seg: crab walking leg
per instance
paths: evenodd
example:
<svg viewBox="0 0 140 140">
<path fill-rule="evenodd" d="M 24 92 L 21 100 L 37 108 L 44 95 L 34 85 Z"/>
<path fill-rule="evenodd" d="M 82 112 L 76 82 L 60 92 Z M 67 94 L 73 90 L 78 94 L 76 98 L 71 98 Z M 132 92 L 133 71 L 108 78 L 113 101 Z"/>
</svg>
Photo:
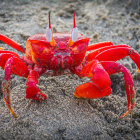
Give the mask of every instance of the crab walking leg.
<svg viewBox="0 0 140 140">
<path fill-rule="evenodd" d="M 20 45 L 16 42 L 5 36 L 1 34 L 0 35 L 0 41 L 2 41 L 10 46 L 18 51 L 23 52 L 21 53 L 25 53 L 25 49 Z"/>
<path fill-rule="evenodd" d="M 88 46 L 87 51 L 91 51 L 97 49 L 108 46 L 112 46 L 114 44 L 111 42 L 100 42 L 102 43 L 93 44 Z"/>
<path fill-rule="evenodd" d="M 2 67 L 4 69 L 5 64 L 8 59 L 13 56 L 17 56 L 15 57 L 19 58 L 18 54 L 17 54 L 13 52 L 2 50 L 0 50 L 0 67 Z"/>
<path fill-rule="evenodd" d="M 112 50 L 110 49 L 123 48 L 129 48 L 133 49 L 129 46 L 125 45 L 114 45 L 112 46 L 108 46 L 97 49 L 87 55 L 86 58 L 87 61 L 91 61 L 95 58 L 100 54 L 105 51 Z"/>
<path fill-rule="evenodd" d="M 77 72 L 75 73 L 82 77 L 86 77 L 90 78 L 89 82 L 81 85 L 77 87 L 74 93 L 75 96 L 81 98 L 100 98 L 111 94 L 111 87 L 110 89 L 111 83 L 110 78 L 108 74 L 102 66 L 100 62 L 96 60 L 92 60 L 94 61 L 89 62 L 87 65 L 82 68 L 81 72 L 77 73 Z"/>
<path fill-rule="evenodd" d="M 128 56 L 135 62 L 138 67 L 139 70 L 140 68 L 140 54 L 131 48 L 125 47 L 117 47 L 119 48 L 115 48 L 107 50 L 106 50 L 100 53 L 96 56 L 94 58 L 99 60 L 100 61 L 116 61 L 121 59 L 127 56 Z"/>
<path fill-rule="evenodd" d="M 119 118 L 122 118 L 131 112 L 132 109 L 134 109 L 135 103 L 135 90 L 132 77 L 130 72 L 129 72 L 127 68 L 126 68 L 122 65 L 116 62 L 108 61 L 104 62 L 101 62 L 102 65 L 108 73 L 109 75 L 121 72 L 124 74 L 125 87 L 126 91 L 128 104 L 128 107 L 127 111 Z"/>
<path fill-rule="evenodd" d="M 26 98 L 30 99 L 39 100 L 43 100 L 47 99 L 47 96 L 45 94 L 41 93 L 41 91 L 37 86 L 38 82 L 39 74 L 36 70 L 31 70 L 29 73 L 29 74 L 26 85 L 27 86 L 26 93 Z"/>
<path fill-rule="evenodd" d="M 26 77 L 28 76 L 28 70 L 27 66 L 20 58 L 16 53 L 8 51 L 3 51 L 3 54 L 0 50 L 0 66 L 3 70 L 5 67 L 6 63 L 9 59 L 13 57 L 12 73 L 13 74 L 15 74 L 19 76 Z"/>
<path fill-rule="evenodd" d="M 14 118 L 16 118 L 17 117 L 13 110 L 11 106 L 10 99 L 10 81 L 11 73 L 14 73 L 20 76 L 27 77 L 28 73 L 28 70 L 26 65 L 23 61 L 16 57 L 13 56 L 11 57 L 6 61 L 4 69 L 5 70 L 5 74 L 4 79 L 2 85 L 3 94 L 4 100 L 7 106 Z M 1 55 L 2 56 L 4 56 L 4 55 L 5 54 Z M 6 54 L 5 56 L 6 57 Z"/>
<path fill-rule="evenodd" d="M 14 118 L 16 118 L 17 117 L 12 108 L 11 109 L 10 95 L 10 82 L 11 70 L 12 62 L 14 62 L 10 59 L 6 62 L 5 69 L 5 74 L 4 79 L 2 85 L 3 94 L 4 100 L 7 106 Z"/>
</svg>

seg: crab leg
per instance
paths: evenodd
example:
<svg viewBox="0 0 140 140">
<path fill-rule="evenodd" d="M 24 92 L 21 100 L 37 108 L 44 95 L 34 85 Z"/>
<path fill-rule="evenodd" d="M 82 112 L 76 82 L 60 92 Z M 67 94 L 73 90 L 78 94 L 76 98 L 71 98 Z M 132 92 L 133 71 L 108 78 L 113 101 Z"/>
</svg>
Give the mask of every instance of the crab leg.
<svg viewBox="0 0 140 140">
<path fill-rule="evenodd" d="M 13 41 L 9 38 L 1 34 L 0 35 L 0 41 L 2 41 L 10 46 L 18 51 L 23 52 L 21 53 L 25 53 L 25 49 L 20 45 L 14 41 Z"/>
<path fill-rule="evenodd" d="M 9 58 L 13 56 L 15 56 L 19 58 L 19 57 L 16 53 L 8 51 L 2 50 L 0 50 L 0 67 L 2 67 L 4 69 L 5 64 L 8 59 Z"/>
<path fill-rule="evenodd" d="M 94 57 L 100 61 L 116 61 L 121 59 L 127 56 L 131 56 L 129 57 L 135 62 L 139 69 L 140 69 L 140 55 L 137 53 L 139 52 L 137 52 L 131 48 L 127 48 L 126 46 L 126 48 L 120 47 L 121 48 L 117 47 L 119 48 L 115 48 L 113 49 L 107 50 L 97 55 L 98 56 Z"/>
<path fill-rule="evenodd" d="M 4 69 L 7 61 L 12 57 L 15 57 L 13 58 L 14 60 L 12 68 L 12 73 L 23 77 L 27 77 L 28 73 L 27 66 L 26 65 L 20 58 L 16 53 L 8 51 L 3 51 L 1 52 L 0 50 L 0 68 L 1 66 L 3 70 Z"/>
<path fill-rule="evenodd" d="M 12 108 L 11 109 L 10 95 L 10 77 L 11 73 L 12 59 L 10 59 L 6 62 L 5 69 L 5 74 L 4 79 L 2 85 L 3 94 L 4 100 L 7 106 L 14 118 L 16 118 L 17 117 Z"/>
<path fill-rule="evenodd" d="M 101 53 L 108 50 L 118 48 L 129 48 L 133 49 L 129 46 L 125 45 L 114 45 L 112 46 L 108 46 L 97 49 L 87 55 L 86 58 L 87 61 L 91 61 L 95 58 Z"/>
<path fill-rule="evenodd" d="M 111 42 L 100 42 L 102 43 L 93 44 L 88 46 L 87 51 L 91 51 L 97 49 L 108 46 L 112 46 L 114 44 Z"/>
<path fill-rule="evenodd" d="M 102 66 L 100 62 L 98 60 L 94 60 L 90 62 L 87 65 L 82 68 L 81 72 L 79 72 L 75 70 L 75 73 L 79 75 L 77 76 L 83 77 L 87 77 L 89 78 L 89 82 L 81 85 L 77 87 L 74 93 L 75 96 L 81 98 L 100 98 L 108 95 L 111 94 L 111 90 L 110 85 L 111 87 L 111 82 L 108 74 Z"/>
<path fill-rule="evenodd" d="M 44 100 L 48 97 L 44 94 L 40 92 L 42 91 L 37 87 L 39 75 L 39 74 L 40 73 L 35 70 L 31 70 L 29 73 L 29 74 L 26 85 L 27 86 L 26 93 L 26 98 L 30 99 L 39 100 Z"/>
<path fill-rule="evenodd" d="M 10 96 L 10 79 L 11 73 L 12 73 L 16 74 L 20 76 L 27 77 L 28 73 L 28 69 L 25 63 L 19 58 L 15 56 L 11 56 L 6 62 L 4 67 L 5 73 L 4 79 L 2 85 L 3 94 L 4 100 L 7 106 L 14 118 L 16 118 L 17 117 L 12 108 L 11 109 Z M 1 54 L 0 57 L 1 60 L 7 59 L 7 56 L 10 54 Z M 0 64 L 4 65 L 2 63 Z M 2 62 L 4 61 L 0 61 Z"/>
<path fill-rule="evenodd" d="M 132 109 L 134 109 L 135 103 L 135 90 L 132 77 L 130 72 L 129 72 L 127 68 L 126 68 L 122 65 L 116 62 L 108 61 L 104 61 L 106 62 L 101 62 L 102 65 L 108 73 L 109 75 L 121 72 L 124 74 L 125 86 L 127 97 L 128 105 L 128 107 L 127 111 L 119 118 L 122 118 L 131 112 Z"/>
<path fill-rule="evenodd" d="M 130 47 L 126 45 L 118 45 L 118 47 L 113 48 L 101 51 L 102 52 L 98 54 L 98 52 L 96 56 L 94 56 L 94 54 L 92 59 L 98 59 L 100 61 L 116 61 L 121 59 L 127 56 L 131 56 L 129 57 L 135 62 L 139 69 L 140 69 L 140 55 L 137 53 L 139 52 L 137 52 Z M 87 56 L 86 60 L 89 61 L 91 60 L 91 56 L 87 57 L 89 56 Z"/>
</svg>

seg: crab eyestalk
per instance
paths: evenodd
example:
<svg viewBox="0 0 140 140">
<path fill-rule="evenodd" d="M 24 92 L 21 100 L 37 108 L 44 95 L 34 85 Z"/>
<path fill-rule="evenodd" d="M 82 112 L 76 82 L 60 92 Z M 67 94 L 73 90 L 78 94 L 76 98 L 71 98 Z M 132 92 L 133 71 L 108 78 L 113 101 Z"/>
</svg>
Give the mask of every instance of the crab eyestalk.
<svg viewBox="0 0 140 140">
<path fill-rule="evenodd" d="M 73 22 L 73 26 L 71 39 L 69 41 L 69 46 L 72 46 L 73 45 L 76 40 L 77 42 L 78 36 L 78 30 L 76 26 L 75 16 L 75 12 L 74 11 Z"/>
<path fill-rule="evenodd" d="M 78 35 L 78 30 L 76 26 L 75 16 L 75 12 L 74 11 L 73 22 L 74 22 L 73 25 L 72 36 L 72 40 L 73 42 L 77 41 Z"/>
<path fill-rule="evenodd" d="M 50 11 L 49 14 L 49 28 L 47 28 L 46 34 L 46 38 L 48 42 L 49 42 L 51 46 L 55 46 L 55 42 L 53 38 L 53 33 L 51 27 L 50 15 Z"/>
</svg>

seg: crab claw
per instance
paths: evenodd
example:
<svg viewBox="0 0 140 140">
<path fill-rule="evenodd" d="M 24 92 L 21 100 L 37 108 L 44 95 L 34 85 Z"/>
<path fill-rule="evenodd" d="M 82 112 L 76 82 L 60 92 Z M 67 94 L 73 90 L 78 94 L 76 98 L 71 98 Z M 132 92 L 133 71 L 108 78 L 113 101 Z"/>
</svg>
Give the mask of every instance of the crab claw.
<svg viewBox="0 0 140 140">
<path fill-rule="evenodd" d="M 47 99 L 47 96 L 45 94 L 41 93 L 41 90 L 33 83 L 28 83 L 28 85 L 26 91 L 26 98 L 28 99 L 39 100 L 43 100 Z"/>
<path fill-rule="evenodd" d="M 90 62 L 84 67 L 83 66 L 82 72 L 81 70 L 80 75 L 83 77 L 87 77 L 89 78 L 89 82 L 87 83 L 85 83 L 77 87 L 74 93 L 75 96 L 79 98 L 86 98 L 90 99 L 95 98 L 100 98 L 111 94 L 111 90 L 110 85 L 111 87 L 111 82 L 108 74 L 104 69 L 100 63 L 99 61 L 95 60 L 94 60 Z"/>
<path fill-rule="evenodd" d="M 78 98 L 86 98 L 90 99 L 95 98 L 100 98 L 111 94 L 111 88 L 109 87 L 105 87 L 107 88 L 100 90 L 102 89 L 97 88 L 94 84 L 89 82 L 90 83 L 86 83 L 81 85 L 77 87 L 74 93 L 74 96 Z"/>
<path fill-rule="evenodd" d="M 31 70 L 28 77 L 27 84 L 26 82 L 27 87 L 26 92 L 26 98 L 30 99 L 39 100 L 43 100 L 47 99 L 47 96 L 45 94 L 41 93 L 41 91 L 37 86 L 36 84 L 38 84 L 38 80 L 39 76 L 38 72 L 34 70 Z"/>
</svg>

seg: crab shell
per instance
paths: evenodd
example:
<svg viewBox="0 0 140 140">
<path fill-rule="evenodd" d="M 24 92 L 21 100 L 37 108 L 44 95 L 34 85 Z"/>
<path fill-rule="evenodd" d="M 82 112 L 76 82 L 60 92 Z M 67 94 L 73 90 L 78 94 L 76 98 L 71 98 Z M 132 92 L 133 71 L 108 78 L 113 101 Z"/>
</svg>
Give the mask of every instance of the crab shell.
<svg viewBox="0 0 140 140">
<path fill-rule="evenodd" d="M 27 40 L 26 48 L 25 59 L 32 61 L 38 65 L 42 67 L 46 67 L 49 70 L 62 70 L 66 69 L 80 65 L 84 58 L 86 53 L 89 41 L 89 38 L 84 37 L 83 35 L 79 34 L 78 37 L 77 41 L 71 46 L 69 45 L 69 41 L 71 38 L 71 34 L 67 33 L 54 33 L 53 36 L 54 41 L 55 39 L 55 44 L 53 47 L 46 39 L 46 34 L 40 34 L 32 36 Z"/>
</svg>

